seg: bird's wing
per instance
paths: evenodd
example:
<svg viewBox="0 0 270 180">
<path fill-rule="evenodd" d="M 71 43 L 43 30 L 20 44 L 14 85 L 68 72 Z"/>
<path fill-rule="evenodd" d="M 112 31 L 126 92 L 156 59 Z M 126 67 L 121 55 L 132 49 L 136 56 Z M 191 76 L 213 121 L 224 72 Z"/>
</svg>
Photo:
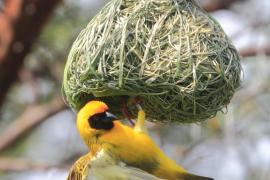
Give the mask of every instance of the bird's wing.
<svg viewBox="0 0 270 180">
<path fill-rule="evenodd" d="M 91 153 L 89 153 L 79 158 L 74 164 L 70 170 L 68 175 L 67 180 L 86 180 L 88 175 L 92 157 Z"/>
<path fill-rule="evenodd" d="M 116 160 L 109 155 L 109 154 L 102 150 L 98 153 L 97 153 L 95 157 L 91 158 L 91 168 L 89 168 L 89 175 L 87 180 L 162 180 L 140 169 L 128 166 L 121 162 L 115 161 Z"/>
<path fill-rule="evenodd" d="M 99 167 L 91 168 L 90 172 L 91 176 L 88 177 L 88 180 L 161 180 L 161 179 L 150 174 L 140 169 L 127 166 L 113 165 L 109 165 L 104 167 Z"/>
</svg>

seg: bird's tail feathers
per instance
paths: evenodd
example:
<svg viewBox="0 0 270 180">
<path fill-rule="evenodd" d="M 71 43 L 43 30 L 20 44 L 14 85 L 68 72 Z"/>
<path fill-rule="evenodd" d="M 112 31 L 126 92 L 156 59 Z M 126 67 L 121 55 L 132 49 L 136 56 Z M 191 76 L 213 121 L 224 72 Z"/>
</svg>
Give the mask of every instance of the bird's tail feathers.
<svg viewBox="0 0 270 180">
<path fill-rule="evenodd" d="M 192 174 L 187 173 L 185 174 L 181 174 L 181 175 L 180 179 L 183 180 L 215 180 L 213 178 L 200 176 Z"/>
</svg>

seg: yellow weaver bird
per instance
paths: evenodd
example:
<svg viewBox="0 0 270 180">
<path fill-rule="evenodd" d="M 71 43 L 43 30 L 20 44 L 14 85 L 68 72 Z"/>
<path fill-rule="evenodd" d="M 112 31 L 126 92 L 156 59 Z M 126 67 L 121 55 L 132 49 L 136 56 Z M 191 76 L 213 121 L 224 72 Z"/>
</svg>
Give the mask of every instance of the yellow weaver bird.
<svg viewBox="0 0 270 180">
<path fill-rule="evenodd" d="M 89 101 L 79 112 L 77 118 L 77 127 L 81 137 L 89 149 L 89 153 L 83 156 L 77 160 L 71 169 L 68 176 L 67 180 L 84 180 L 89 179 L 90 176 L 95 178 L 93 179 L 104 180 L 158 180 L 162 179 L 171 180 L 214 180 L 211 178 L 198 176 L 189 173 L 183 168 L 178 165 L 164 154 L 154 142 L 147 132 L 144 125 L 145 121 L 145 115 L 144 111 L 140 109 L 138 113 L 138 118 L 134 128 L 132 128 L 123 124 L 112 114 L 108 112 L 108 107 L 105 103 L 98 101 Z"/>
</svg>

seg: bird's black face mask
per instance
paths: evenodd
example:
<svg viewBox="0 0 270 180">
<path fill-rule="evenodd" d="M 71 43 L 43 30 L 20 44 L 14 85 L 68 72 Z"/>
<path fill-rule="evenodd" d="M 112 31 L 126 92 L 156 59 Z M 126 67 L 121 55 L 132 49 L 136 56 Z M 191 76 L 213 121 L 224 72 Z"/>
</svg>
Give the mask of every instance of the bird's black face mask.
<svg viewBox="0 0 270 180">
<path fill-rule="evenodd" d="M 113 121 L 119 119 L 116 116 L 106 111 L 106 112 L 96 114 L 92 116 L 88 119 L 89 124 L 91 128 L 99 130 L 108 130 L 112 129 L 114 125 L 113 122 Z"/>
</svg>

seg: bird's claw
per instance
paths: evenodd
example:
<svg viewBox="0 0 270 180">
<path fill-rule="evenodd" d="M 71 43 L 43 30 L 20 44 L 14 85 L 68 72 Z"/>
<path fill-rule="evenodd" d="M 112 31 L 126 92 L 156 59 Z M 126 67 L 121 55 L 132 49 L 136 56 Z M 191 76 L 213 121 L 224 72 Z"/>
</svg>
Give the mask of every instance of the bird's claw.
<svg viewBox="0 0 270 180">
<path fill-rule="evenodd" d="M 136 108 L 137 107 L 139 111 L 138 112 L 137 120 L 134 128 L 135 131 L 140 132 L 147 133 L 147 131 L 145 127 L 145 113 L 142 108 L 139 104 L 136 104 Z"/>
</svg>

